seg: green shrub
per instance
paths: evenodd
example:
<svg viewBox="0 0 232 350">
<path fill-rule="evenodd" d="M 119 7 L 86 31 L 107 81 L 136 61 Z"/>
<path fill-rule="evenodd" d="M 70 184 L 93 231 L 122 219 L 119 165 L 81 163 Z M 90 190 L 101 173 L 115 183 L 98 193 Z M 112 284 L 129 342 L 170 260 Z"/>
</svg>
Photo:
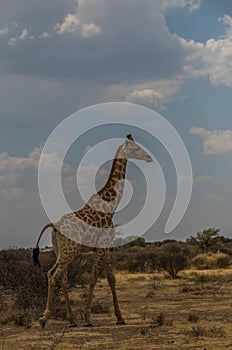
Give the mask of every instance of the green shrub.
<svg viewBox="0 0 232 350">
<path fill-rule="evenodd" d="M 171 277 L 176 278 L 178 273 L 186 268 L 188 265 L 190 257 L 190 253 L 187 246 L 183 245 L 184 244 L 173 242 L 175 243 L 168 243 L 161 247 L 160 250 L 161 256 L 160 254 L 159 266 L 168 272 Z"/>
</svg>

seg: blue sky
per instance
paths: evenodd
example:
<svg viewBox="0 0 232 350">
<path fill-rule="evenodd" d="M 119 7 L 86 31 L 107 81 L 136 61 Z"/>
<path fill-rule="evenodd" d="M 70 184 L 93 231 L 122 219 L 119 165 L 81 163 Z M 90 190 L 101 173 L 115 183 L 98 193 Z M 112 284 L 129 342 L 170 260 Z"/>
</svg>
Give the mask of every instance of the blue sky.
<svg viewBox="0 0 232 350">
<path fill-rule="evenodd" d="M 151 108 L 165 117 L 176 129 L 184 141 L 191 159 L 194 178 L 191 202 L 183 220 L 167 238 L 183 239 L 207 227 L 218 227 L 224 235 L 232 237 L 231 211 L 232 205 L 231 175 L 232 171 L 232 126 L 231 122 L 232 100 L 232 8 L 231 0 L 143 0 L 78 0 L 52 0 L 32 1 L 30 8 L 25 0 L 13 0 L 0 4 L 0 107 L 0 182 L 1 228 L 0 247 L 19 246 L 33 246 L 40 229 L 48 220 L 40 202 L 37 185 L 38 162 L 41 149 L 52 130 L 69 115 L 85 107 L 100 103 L 114 101 L 136 103 Z M 176 175 L 169 157 L 159 144 L 148 140 L 144 141 L 161 165 L 167 184 L 167 199 L 160 217 L 146 235 L 151 240 L 166 239 L 163 229 L 174 199 Z M 83 155 L 86 146 L 92 146 L 106 138 L 106 130 L 90 133 L 70 150 L 65 167 L 65 178 L 66 194 L 73 208 L 77 209 L 81 202 L 73 193 L 73 182 L 78 160 Z M 136 171 L 133 164 L 129 164 L 128 177 L 136 186 L 142 178 Z M 121 222 L 139 209 L 133 204 L 126 213 L 117 214 L 117 221 Z M 109 137 L 124 137 L 128 129 L 107 130 Z M 98 186 L 104 183 L 110 163 L 99 172 Z M 141 199 L 145 192 L 137 191 L 135 201 Z M 42 244 L 49 244 L 48 234 Z"/>
</svg>

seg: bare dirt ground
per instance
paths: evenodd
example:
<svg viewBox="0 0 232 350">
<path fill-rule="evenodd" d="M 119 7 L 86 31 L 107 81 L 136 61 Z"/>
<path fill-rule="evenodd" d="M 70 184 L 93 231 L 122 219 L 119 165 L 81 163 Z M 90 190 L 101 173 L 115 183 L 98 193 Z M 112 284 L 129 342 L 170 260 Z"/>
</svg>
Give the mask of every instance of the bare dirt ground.
<svg viewBox="0 0 232 350">
<path fill-rule="evenodd" d="M 155 280 L 155 290 L 153 287 L 154 283 L 152 274 L 135 274 L 117 273 L 117 288 L 119 300 L 126 324 L 122 326 L 116 325 L 113 310 L 110 291 L 105 279 L 100 280 L 97 285 L 95 293 L 95 299 L 105 306 L 109 307 L 109 312 L 91 314 L 94 327 L 90 328 L 79 327 L 75 328 L 66 328 L 66 321 L 49 320 L 43 331 L 36 320 L 29 329 L 12 325 L 0 326 L 0 350 L 37 350 L 54 349 L 58 350 L 122 349 L 159 349 L 170 350 L 174 349 L 183 350 L 190 349 L 213 350 L 232 349 L 232 280 L 225 276 L 232 276 L 232 270 L 228 269 L 223 271 L 197 272 L 189 271 L 181 275 L 179 279 L 170 279 L 163 274 L 157 274 Z M 206 276 L 210 274 L 211 278 L 210 282 L 203 278 L 199 278 L 199 274 Z M 73 299 L 77 298 L 77 292 L 73 291 L 71 295 Z"/>
</svg>

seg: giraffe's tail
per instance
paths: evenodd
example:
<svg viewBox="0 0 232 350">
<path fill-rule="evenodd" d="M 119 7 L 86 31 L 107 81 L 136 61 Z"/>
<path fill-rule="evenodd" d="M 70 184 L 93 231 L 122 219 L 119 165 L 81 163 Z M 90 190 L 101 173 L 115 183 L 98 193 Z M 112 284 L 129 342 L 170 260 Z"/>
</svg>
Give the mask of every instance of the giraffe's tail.
<svg viewBox="0 0 232 350">
<path fill-rule="evenodd" d="M 46 229 L 50 227 L 54 228 L 54 224 L 52 223 L 47 223 L 49 224 L 45 225 L 41 232 L 37 241 L 36 247 L 33 250 L 33 262 L 34 266 L 39 267 L 41 266 L 39 259 L 39 252 L 40 254 L 39 246 L 39 242 L 42 236 Z"/>
</svg>

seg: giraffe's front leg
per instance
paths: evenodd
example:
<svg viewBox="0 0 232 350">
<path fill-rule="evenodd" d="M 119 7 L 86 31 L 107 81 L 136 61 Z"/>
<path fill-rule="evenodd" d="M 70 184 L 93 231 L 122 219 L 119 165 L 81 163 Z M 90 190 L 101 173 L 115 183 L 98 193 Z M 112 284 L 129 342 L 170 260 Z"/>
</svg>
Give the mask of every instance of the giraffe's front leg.
<svg viewBox="0 0 232 350">
<path fill-rule="evenodd" d="M 115 314 L 117 318 L 117 324 L 125 325 L 125 322 L 121 314 L 120 308 L 119 308 L 116 290 L 116 280 L 111 266 L 109 254 L 107 254 L 106 259 L 105 268 L 107 276 L 107 279 L 112 293 L 114 306 Z"/>
<path fill-rule="evenodd" d="M 97 280 L 97 276 L 96 276 L 92 274 L 89 286 L 89 290 L 86 302 L 85 312 L 84 317 L 84 322 L 83 326 L 88 327 L 89 327 L 93 326 L 91 320 L 90 321 L 91 310 L 93 294 L 94 290 Z"/>
</svg>

